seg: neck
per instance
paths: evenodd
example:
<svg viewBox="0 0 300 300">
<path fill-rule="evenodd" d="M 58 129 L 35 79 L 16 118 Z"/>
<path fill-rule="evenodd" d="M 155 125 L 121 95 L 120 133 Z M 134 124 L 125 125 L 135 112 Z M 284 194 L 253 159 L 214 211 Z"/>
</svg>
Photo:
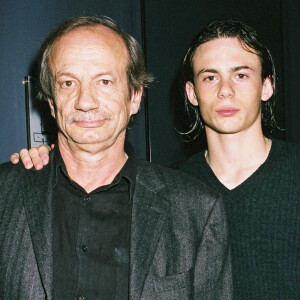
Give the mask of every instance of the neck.
<svg viewBox="0 0 300 300">
<path fill-rule="evenodd" d="M 221 134 L 214 131 L 209 128 L 206 128 L 208 151 L 206 159 L 211 168 L 220 182 L 228 188 L 231 189 L 237 186 L 243 182 L 257 170 L 261 164 L 263 164 L 269 153 L 271 146 L 271 141 L 263 136 L 262 130 L 254 130 L 254 128 L 250 128 L 249 130 L 243 132 L 232 134 Z"/>
<path fill-rule="evenodd" d="M 123 167 L 128 157 L 124 150 L 125 133 L 118 138 L 113 145 L 103 148 L 99 145 L 80 145 L 66 139 L 63 135 L 59 133 L 58 138 L 58 144 L 60 152 L 70 178 L 78 184 L 88 192 L 90 192 L 99 187 L 105 185 L 110 184 Z"/>
</svg>

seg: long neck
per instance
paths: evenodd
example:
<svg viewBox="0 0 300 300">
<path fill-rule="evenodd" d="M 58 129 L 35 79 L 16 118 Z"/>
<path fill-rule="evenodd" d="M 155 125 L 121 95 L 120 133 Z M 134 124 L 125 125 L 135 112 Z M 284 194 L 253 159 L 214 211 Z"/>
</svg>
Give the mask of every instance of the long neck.
<svg viewBox="0 0 300 300">
<path fill-rule="evenodd" d="M 207 161 L 215 174 L 222 184 L 231 189 L 242 183 L 244 181 L 257 170 L 262 163 L 266 160 L 271 147 L 271 141 L 263 135 L 261 128 L 252 127 L 247 130 L 242 132 L 231 134 L 221 134 L 216 132 L 209 128 L 206 129 L 208 148 Z"/>
</svg>

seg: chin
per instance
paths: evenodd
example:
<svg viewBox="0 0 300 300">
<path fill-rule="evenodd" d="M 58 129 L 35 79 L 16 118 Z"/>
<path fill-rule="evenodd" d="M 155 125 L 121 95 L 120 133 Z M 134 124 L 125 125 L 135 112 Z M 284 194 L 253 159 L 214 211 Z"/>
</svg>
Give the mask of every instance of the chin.
<svg viewBox="0 0 300 300">
<path fill-rule="evenodd" d="M 227 128 L 222 127 L 224 128 L 219 128 L 218 131 L 219 133 L 226 134 L 234 134 L 239 132 L 243 130 L 242 129 L 234 127 L 225 127 Z"/>
<path fill-rule="evenodd" d="M 239 132 L 243 130 L 242 129 L 236 126 L 207 126 L 209 129 L 219 134 L 234 134 Z"/>
<path fill-rule="evenodd" d="M 231 134 L 236 133 L 242 131 L 244 126 L 238 122 L 234 122 L 234 120 L 226 120 L 223 122 L 218 124 L 217 123 L 215 127 L 214 125 L 215 130 L 221 133 L 227 134 Z"/>
<path fill-rule="evenodd" d="M 96 135 L 85 135 L 87 136 L 82 135 L 80 136 L 76 136 L 72 137 L 72 139 L 75 143 L 80 144 L 98 144 L 103 142 L 107 140 L 108 138 L 108 137 Z"/>
</svg>

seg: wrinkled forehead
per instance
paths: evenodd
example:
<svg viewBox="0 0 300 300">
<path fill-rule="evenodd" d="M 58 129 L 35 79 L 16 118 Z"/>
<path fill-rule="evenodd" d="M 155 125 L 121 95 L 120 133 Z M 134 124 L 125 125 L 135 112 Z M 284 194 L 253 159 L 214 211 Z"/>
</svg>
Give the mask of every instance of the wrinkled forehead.
<svg viewBox="0 0 300 300">
<path fill-rule="evenodd" d="M 70 51 L 77 51 L 79 55 L 82 52 L 82 57 L 87 55 L 89 51 L 93 52 L 99 51 L 99 53 L 106 51 L 107 55 L 114 56 L 119 64 L 125 64 L 127 67 L 129 57 L 127 48 L 125 43 L 122 37 L 117 33 L 111 29 L 103 25 L 97 25 L 93 26 L 86 26 L 78 27 L 64 34 L 54 42 L 50 50 L 49 55 L 49 61 L 50 67 L 54 65 L 56 60 L 64 55 L 64 58 Z"/>
</svg>

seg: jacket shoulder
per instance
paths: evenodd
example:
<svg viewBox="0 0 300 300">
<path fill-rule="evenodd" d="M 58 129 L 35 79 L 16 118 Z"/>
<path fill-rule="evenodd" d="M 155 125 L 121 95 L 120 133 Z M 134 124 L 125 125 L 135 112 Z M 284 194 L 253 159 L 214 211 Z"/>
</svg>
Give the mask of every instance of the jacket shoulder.
<svg viewBox="0 0 300 300">
<path fill-rule="evenodd" d="M 188 228 L 196 230 L 197 234 L 201 235 L 208 221 L 215 223 L 226 224 L 226 214 L 223 200 L 221 195 L 211 189 L 199 180 L 180 172 L 164 167 L 156 165 L 152 163 L 143 162 L 138 164 L 137 184 L 139 191 L 139 203 L 153 207 L 163 207 L 171 226 L 175 228 Z M 143 192 L 140 191 L 142 185 Z"/>
<path fill-rule="evenodd" d="M 138 165 L 138 171 L 137 180 L 141 183 L 145 185 L 149 188 L 155 190 L 161 189 L 167 195 L 169 199 L 173 202 L 177 200 L 180 201 L 183 199 L 187 202 L 196 202 L 204 206 L 210 206 L 214 205 L 215 201 L 221 198 L 220 194 L 213 190 L 201 181 L 191 176 L 180 171 L 161 166 L 148 162 L 140 161 Z"/>
<path fill-rule="evenodd" d="M 7 162 L 0 164 L 0 182 L 1 182 L 10 178 L 13 176 L 18 176 L 23 173 L 24 170 L 26 170 L 22 163 L 19 163 L 15 165 L 10 162 Z"/>
<path fill-rule="evenodd" d="M 32 179 L 33 183 L 36 178 L 45 178 L 49 173 L 50 166 L 51 164 L 46 165 L 43 169 L 39 170 L 38 171 L 33 168 L 29 169 L 26 169 L 23 164 L 24 163 L 19 162 L 18 164 L 13 164 L 10 162 L 7 162 L 0 164 L 0 179 L 1 189 L 9 189 L 12 183 L 15 186 L 18 182 L 23 181 L 27 182 L 27 179 Z"/>
</svg>

